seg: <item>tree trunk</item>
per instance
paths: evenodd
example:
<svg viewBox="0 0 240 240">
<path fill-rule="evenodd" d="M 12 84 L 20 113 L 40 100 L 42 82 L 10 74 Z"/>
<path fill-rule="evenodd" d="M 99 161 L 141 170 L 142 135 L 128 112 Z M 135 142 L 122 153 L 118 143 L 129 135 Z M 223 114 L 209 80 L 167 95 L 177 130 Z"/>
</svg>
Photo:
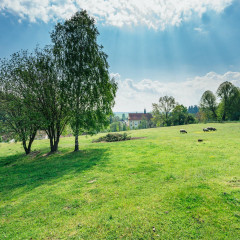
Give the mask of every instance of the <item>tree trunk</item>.
<svg viewBox="0 0 240 240">
<path fill-rule="evenodd" d="M 27 153 L 28 155 L 31 151 L 31 146 L 33 142 L 32 138 L 31 140 L 30 138 L 29 143 L 27 149 L 26 155 Z"/>
<path fill-rule="evenodd" d="M 52 140 L 54 139 L 50 140 L 51 153 L 56 152 L 58 149 L 59 138 L 58 140 Z"/>
<path fill-rule="evenodd" d="M 50 139 L 50 147 L 51 151 L 49 152 L 53 153 L 57 151 L 58 149 L 58 145 L 60 136 L 57 136 L 55 140 L 52 136 Z"/>
<path fill-rule="evenodd" d="M 78 138 L 78 134 L 76 134 L 75 137 L 75 147 L 74 151 L 77 152 L 75 151 L 79 151 L 79 145 Z"/>
<path fill-rule="evenodd" d="M 34 132 L 29 138 L 28 146 L 27 147 L 27 142 L 24 138 L 22 142 L 26 155 L 28 155 L 31 151 L 31 147 L 36 135 L 36 132 Z"/>
<path fill-rule="evenodd" d="M 75 125 L 76 123 L 75 128 L 75 147 L 74 151 L 77 152 L 75 151 L 79 151 L 79 143 L 78 139 L 79 133 L 79 125 L 80 127 L 79 120 L 79 114 L 77 114 L 76 117 L 76 121 Z"/>
<path fill-rule="evenodd" d="M 27 147 L 26 140 L 24 140 L 26 139 L 22 140 L 23 147 L 25 151 L 25 152 L 27 156 L 30 152 L 28 148 Z"/>
</svg>

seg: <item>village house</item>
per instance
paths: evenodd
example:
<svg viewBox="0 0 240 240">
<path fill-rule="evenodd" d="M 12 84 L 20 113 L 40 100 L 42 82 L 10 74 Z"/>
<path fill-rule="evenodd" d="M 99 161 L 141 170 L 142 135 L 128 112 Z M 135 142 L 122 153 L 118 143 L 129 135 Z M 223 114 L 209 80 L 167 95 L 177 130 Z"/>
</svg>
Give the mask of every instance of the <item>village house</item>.
<svg viewBox="0 0 240 240">
<path fill-rule="evenodd" d="M 138 127 L 142 120 L 151 121 L 149 120 L 153 117 L 152 116 L 150 113 L 146 113 L 146 109 L 144 109 L 144 113 L 129 113 L 128 120 L 128 127 L 129 125 L 130 129 L 133 129 L 138 128 Z"/>
</svg>

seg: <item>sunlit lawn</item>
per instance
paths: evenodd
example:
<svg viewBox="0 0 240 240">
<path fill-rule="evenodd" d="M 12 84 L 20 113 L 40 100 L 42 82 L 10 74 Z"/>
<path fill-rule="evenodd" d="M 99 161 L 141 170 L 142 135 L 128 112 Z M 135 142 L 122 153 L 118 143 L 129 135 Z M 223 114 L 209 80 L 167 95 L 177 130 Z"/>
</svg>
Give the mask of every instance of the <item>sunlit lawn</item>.
<svg viewBox="0 0 240 240">
<path fill-rule="evenodd" d="M 240 239 L 240 123 L 226 123 L 224 124 L 192 125 L 131 131 L 132 137 L 146 137 L 142 139 L 111 143 L 91 143 L 97 136 L 80 138 L 80 151 L 76 153 L 72 152 L 74 145 L 74 138 L 62 138 L 59 147 L 59 152 L 53 155 L 45 155 L 49 150 L 49 140 L 39 140 L 34 142 L 33 150 L 41 151 L 27 157 L 23 155 L 23 150 L 20 143 L 0 143 L 0 239 Z M 203 133 L 202 128 L 209 125 L 217 128 L 216 132 Z M 180 127 L 186 129 L 189 134 L 179 134 Z M 203 138 L 203 143 L 197 140 Z"/>
</svg>

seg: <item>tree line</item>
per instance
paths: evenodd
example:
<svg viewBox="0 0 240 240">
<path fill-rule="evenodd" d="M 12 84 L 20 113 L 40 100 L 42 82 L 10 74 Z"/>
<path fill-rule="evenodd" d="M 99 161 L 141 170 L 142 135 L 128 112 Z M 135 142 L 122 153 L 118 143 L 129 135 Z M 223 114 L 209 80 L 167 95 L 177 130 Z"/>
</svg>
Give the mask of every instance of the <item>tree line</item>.
<svg viewBox="0 0 240 240">
<path fill-rule="evenodd" d="M 215 95 L 212 91 L 208 90 L 204 92 L 201 98 L 200 103 L 200 114 L 202 119 L 218 121 L 225 121 L 229 120 L 232 121 L 236 120 L 240 120 L 240 89 L 230 82 L 226 81 L 219 85 Z M 216 100 L 219 99 L 219 102 Z"/>
<path fill-rule="evenodd" d="M 201 97 L 199 106 L 195 105 L 187 108 L 181 104 L 177 103 L 173 96 L 168 96 L 160 97 L 158 103 L 153 103 L 152 106 L 153 122 L 158 126 L 164 126 L 179 125 L 195 123 L 199 122 L 212 121 L 233 121 L 240 120 L 240 89 L 232 83 L 228 81 L 224 81 L 218 88 L 215 95 L 211 90 L 205 91 Z"/>
<path fill-rule="evenodd" d="M 107 57 L 103 50 L 103 47 L 97 43 L 97 37 L 99 33 L 95 25 L 94 19 L 89 16 L 86 11 L 82 10 L 74 14 L 70 19 L 56 25 L 51 34 L 52 45 L 46 46 L 42 49 L 37 46 L 33 52 L 22 50 L 11 55 L 10 59 L 1 59 L 0 66 L 0 114 L 1 134 L 7 134 L 21 141 L 26 154 L 30 153 L 32 144 L 38 130 L 45 130 L 50 141 L 50 151 L 53 152 L 57 151 L 61 135 L 67 125 L 70 125 L 75 137 L 75 151 L 79 150 L 78 136 L 83 132 L 87 132 L 91 133 L 107 126 L 109 117 L 112 113 L 117 87 L 115 80 L 109 77 Z"/>
<path fill-rule="evenodd" d="M 164 97 L 160 97 L 158 103 L 154 103 L 152 104 L 153 112 L 152 110 L 153 119 L 153 123 L 157 126 L 169 126 L 176 125 L 191 124 L 196 122 L 195 115 L 188 112 L 188 109 L 184 105 L 177 103 L 174 97 L 170 96 L 162 96 Z"/>
</svg>

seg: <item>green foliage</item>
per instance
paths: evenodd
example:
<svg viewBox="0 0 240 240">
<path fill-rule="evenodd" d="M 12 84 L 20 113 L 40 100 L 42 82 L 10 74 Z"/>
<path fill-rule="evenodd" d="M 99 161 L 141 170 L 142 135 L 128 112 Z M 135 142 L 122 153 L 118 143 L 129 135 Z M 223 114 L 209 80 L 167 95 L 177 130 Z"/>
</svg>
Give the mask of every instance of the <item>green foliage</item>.
<svg viewBox="0 0 240 240">
<path fill-rule="evenodd" d="M 119 122 L 114 122 L 110 124 L 110 132 L 118 132 L 122 130 L 121 127 L 121 123 Z"/>
<path fill-rule="evenodd" d="M 149 122 L 145 116 L 143 116 L 139 125 L 138 124 L 138 129 L 144 129 L 149 128 L 149 124 L 150 126 Z"/>
<path fill-rule="evenodd" d="M 221 84 L 220 85 L 217 90 L 217 95 L 220 99 L 219 103 L 216 102 L 216 96 L 210 91 L 205 91 L 201 98 L 200 103 L 201 110 L 204 114 L 205 117 L 204 121 L 215 120 L 219 121 L 234 120 L 239 120 L 240 118 L 240 89 L 235 86 L 230 82 L 226 81 Z"/>
<path fill-rule="evenodd" d="M 57 152 L 61 134 L 66 132 L 66 124 L 70 124 L 75 137 L 75 150 L 78 150 L 78 135 L 84 132 L 92 134 L 98 132 L 104 128 L 109 124 L 108 118 L 112 112 L 117 85 L 114 79 L 110 79 L 108 71 L 107 55 L 102 50 L 102 46 L 98 45 L 97 40 L 98 32 L 93 18 L 89 17 L 86 11 L 81 11 L 74 14 L 72 18 L 56 25 L 54 30 L 51 34 L 52 41 L 54 46 L 46 46 L 44 49 L 36 48 L 34 53 L 29 53 L 26 51 L 21 51 L 13 54 L 9 60 L 2 59 L 0 69 L 1 102 L 0 117 L 1 131 L 4 132 L 4 136 L 18 138 L 22 141 L 25 149 L 29 153 L 37 129 L 45 130 L 50 140 L 50 144 L 51 152 Z M 29 141 L 28 148 L 25 144 L 28 139 Z"/>
<path fill-rule="evenodd" d="M 13 54 L 10 59 L 5 59 L 1 60 L 0 71 L 0 84 L 1 88 L 0 93 L 0 127 L 1 125 L 0 133 L 6 140 L 15 139 L 15 141 L 19 140 L 21 141 L 26 154 L 29 154 L 31 150 L 31 146 L 33 142 L 38 128 L 40 127 L 42 118 L 39 113 L 33 106 L 33 99 L 29 93 L 24 90 L 28 87 L 27 84 L 30 80 L 29 77 L 30 77 L 29 73 L 31 70 L 28 61 L 27 52 L 22 52 L 17 53 Z"/>
<path fill-rule="evenodd" d="M 239 90 L 238 88 L 234 86 L 231 82 L 225 81 L 227 82 L 224 82 L 218 87 L 217 92 L 217 96 L 221 98 L 222 108 L 223 111 L 222 118 L 223 121 L 228 120 L 233 120 L 233 113 L 235 116 L 235 112 L 238 111 L 239 111 L 239 107 L 238 103 L 240 102 L 239 97 L 240 97 Z"/>
<path fill-rule="evenodd" d="M 200 110 L 196 115 L 196 119 L 198 123 L 205 122 L 206 122 L 207 118 L 206 119 L 206 115 L 200 108 Z"/>
<path fill-rule="evenodd" d="M 20 120 L 21 124 L 24 122 L 24 128 L 28 127 L 32 131 L 29 144 L 33 141 L 37 129 L 42 129 L 46 131 L 50 140 L 51 152 L 57 151 L 60 136 L 65 126 L 69 119 L 69 106 L 67 101 L 68 97 L 65 86 L 66 80 L 62 75 L 53 55 L 52 48 L 50 47 L 46 47 L 43 49 L 36 48 L 34 53 L 29 53 L 26 51 L 21 51 L 13 54 L 10 60 L 3 61 L 1 67 L 1 78 L 4 82 L 4 89 L 13 95 L 16 100 L 11 101 L 11 109 L 15 110 L 14 114 L 24 118 L 24 121 Z M 23 132 L 22 128 L 18 125 L 19 131 Z M 21 137 L 24 146 L 25 144 L 23 138 Z M 31 123 L 35 123 L 36 127 Z M 16 114 L 15 108 L 18 112 Z"/>
<path fill-rule="evenodd" d="M 187 108 L 182 105 L 179 105 L 175 106 L 175 107 L 172 112 L 171 118 L 172 118 L 173 125 L 180 125 L 187 124 L 188 116 Z"/>
<path fill-rule="evenodd" d="M 92 141 L 95 142 L 111 142 L 122 141 L 129 140 L 132 138 L 126 134 L 128 133 L 118 134 L 119 133 L 110 134 L 110 133 L 105 136 L 99 138 L 95 140 Z"/>
<path fill-rule="evenodd" d="M 187 122 L 188 124 L 192 124 L 196 123 L 196 121 L 195 114 L 188 114 L 187 117 Z"/>
<path fill-rule="evenodd" d="M 170 114 L 171 112 L 177 104 L 172 96 L 163 96 L 165 97 L 160 97 L 158 103 L 153 103 L 152 105 L 153 109 L 152 113 L 153 115 L 153 119 L 154 123 L 158 126 L 169 126 L 171 125 Z"/>
<path fill-rule="evenodd" d="M 97 44 L 97 37 L 99 33 L 95 25 L 95 20 L 86 13 L 83 9 L 82 11 L 77 12 L 69 19 L 56 25 L 54 30 L 51 34 L 51 38 L 54 45 L 54 52 L 63 73 L 67 81 L 65 88 L 68 90 L 68 101 L 71 111 L 71 125 L 75 138 L 75 151 L 79 150 L 78 137 L 81 131 L 86 131 L 93 130 L 100 131 L 103 127 L 108 125 L 108 118 L 112 111 L 117 88 L 117 85 L 114 79 L 110 79 L 108 71 L 107 55 L 103 51 L 101 46 Z"/>
<path fill-rule="evenodd" d="M 165 96 L 165 97 L 159 99 L 160 104 L 153 104 L 153 122 L 149 124 L 158 126 L 167 126 L 176 125 L 191 124 L 196 122 L 195 116 L 192 114 L 188 113 L 188 111 L 186 107 L 175 102 L 174 98 Z"/>
<path fill-rule="evenodd" d="M 203 94 L 200 101 L 200 107 L 203 112 L 205 112 L 206 116 L 210 119 L 212 119 L 216 120 L 217 116 L 217 104 L 215 95 L 210 91 L 208 90 L 203 93 Z"/>
<path fill-rule="evenodd" d="M 73 135 L 73 132 L 71 128 L 70 124 L 67 124 L 62 132 L 62 134 L 60 135 L 64 136 Z"/>
</svg>

